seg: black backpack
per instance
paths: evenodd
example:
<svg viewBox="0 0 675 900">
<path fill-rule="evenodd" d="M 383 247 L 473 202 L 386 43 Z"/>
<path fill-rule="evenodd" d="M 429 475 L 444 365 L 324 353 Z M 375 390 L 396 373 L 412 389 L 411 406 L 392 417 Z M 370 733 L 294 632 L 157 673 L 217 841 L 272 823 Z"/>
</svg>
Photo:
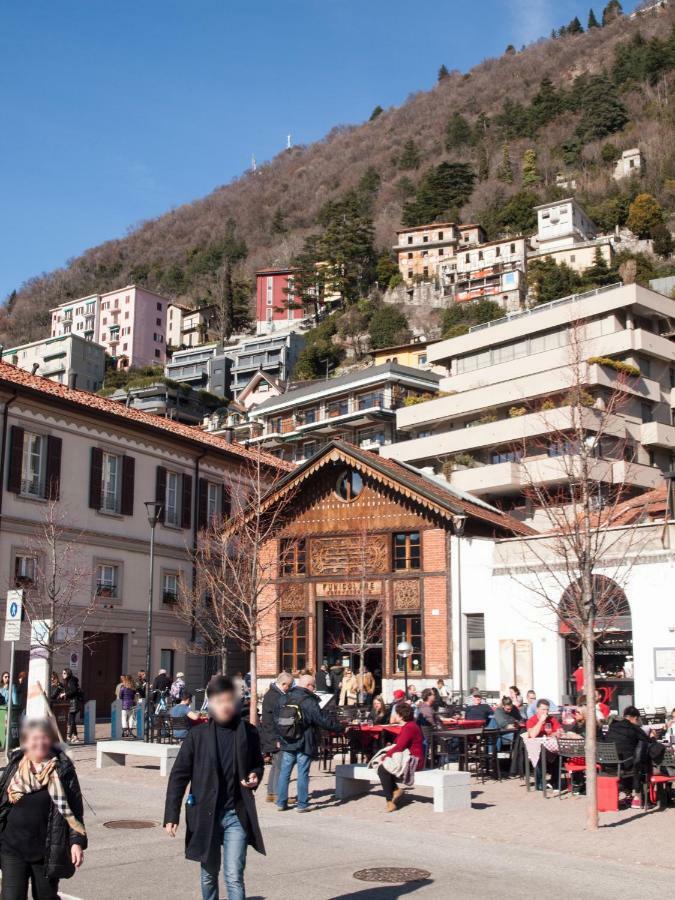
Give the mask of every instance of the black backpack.
<svg viewBox="0 0 675 900">
<path fill-rule="evenodd" d="M 286 743 L 292 743 L 297 741 L 302 738 L 305 730 L 305 723 L 300 702 L 287 702 L 279 709 L 276 720 L 276 725 L 278 734 L 282 741 Z"/>
</svg>

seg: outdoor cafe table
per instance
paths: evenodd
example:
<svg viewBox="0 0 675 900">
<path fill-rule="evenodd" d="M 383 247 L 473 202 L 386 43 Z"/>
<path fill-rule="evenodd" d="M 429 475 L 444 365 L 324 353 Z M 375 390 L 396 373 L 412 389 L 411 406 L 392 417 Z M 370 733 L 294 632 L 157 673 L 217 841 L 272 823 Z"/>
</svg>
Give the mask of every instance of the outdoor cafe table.
<svg viewBox="0 0 675 900">
<path fill-rule="evenodd" d="M 460 771 L 464 771 L 464 767 L 468 751 L 468 746 L 472 739 L 475 740 L 484 733 L 484 727 L 481 723 L 481 727 L 467 728 L 455 727 L 446 728 L 440 731 L 433 732 L 434 748 L 439 744 L 443 744 L 448 741 L 456 739 L 461 742 L 462 748 L 459 754 L 459 765 Z M 493 733 L 497 736 L 499 731 L 495 730 Z M 436 753 L 434 749 L 434 761 L 436 757 Z"/>
<path fill-rule="evenodd" d="M 542 786 L 542 794 L 545 799 L 547 795 L 546 768 L 547 761 L 546 756 L 547 752 L 558 756 L 558 747 L 557 738 L 553 735 L 547 735 L 549 736 L 532 738 L 533 737 L 522 736 L 523 744 L 525 748 L 525 771 L 526 789 L 530 792 L 530 763 L 535 770 L 541 759 Z"/>
<path fill-rule="evenodd" d="M 398 724 L 387 724 L 383 725 L 369 724 L 349 724 L 347 728 L 347 734 L 350 740 L 350 761 L 354 764 L 357 751 L 367 752 L 371 747 L 379 749 L 383 746 L 387 737 L 394 739 L 403 726 Z"/>
</svg>

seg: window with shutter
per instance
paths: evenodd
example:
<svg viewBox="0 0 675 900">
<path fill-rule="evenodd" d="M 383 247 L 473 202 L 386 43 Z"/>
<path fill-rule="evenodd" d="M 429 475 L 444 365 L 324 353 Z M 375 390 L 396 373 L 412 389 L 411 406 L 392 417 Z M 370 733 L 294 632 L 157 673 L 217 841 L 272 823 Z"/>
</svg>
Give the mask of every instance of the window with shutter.
<svg viewBox="0 0 675 900">
<path fill-rule="evenodd" d="M 208 499 L 209 483 L 206 479 L 200 478 L 198 485 L 198 519 L 197 521 L 198 529 L 205 529 L 209 523 L 208 508 Z"/>
<path fill-rule="evenodd" d="M 60 496 L 60 485 L 62 442 L 61 438 L 49 435 L 46 442 L 46 475 L 45 479 L 46 497 L 52 501 L 57 501 Z"/>
<path fill-rule="evenodd" d="M 231 516 L 231 499 L 229 490 L 223 485 L 220 486 L 221 496 L 221 502 L 220 507 L 223 520 L 228 520 Z"/>
<path fill-rule="evenodd" d="M 101 501 L 101 510 L 107 513 L 118 514 L 120 510 L 121 468 L 121 457 L 116 454 L 104 453 L 102 462 Z"/>
<path fill-rule="evenodd" d="M 181 528 L 190 528 L 192 523 L 192 475 L 182 474 L 182 492 L 181 515 Z"/>
<path fill-rule="evenodd" d="M 18 426 L 12 426 L 10 434 L 10 450 L 8 480 L 7 488 L 9 491 L 17 494 L 21 492 L 22 461 L 23 457 L 24 429 Z"/>
<path fill-rule="evenodd" d="M 89 507 L 96 510 L 100 510 L 102 502 L 102 480 L 103 458 L 103 451 L 97 447 L 91 447 L 90 475 L 89 496 Z"/>
<path fill-rule="evenodd" d="M 181 524 L 181 515 L 180 504 L 181 500 L 180 485 L 180 476 L 177 472 L 165 471 L 164 523 L 170 526 L 177 527 Z"/>
<path fill-rule="evenodd" d="M 167 475 L 167 471 L 163 466 L 158 466 L 156 472 L 156 481 L 155 502 L 159 504 L 158 515 L 158 522 L 162 523 L 166 523 L 166 497 Z"/>
<path fill-rule="evenodd" d="M 132 516 L 134 511 L 135 468 L 135 458 L 126 455 L 122 457 L 122 481 L 121 504 L 121 514 L 125 516 Z"/>
</svg>

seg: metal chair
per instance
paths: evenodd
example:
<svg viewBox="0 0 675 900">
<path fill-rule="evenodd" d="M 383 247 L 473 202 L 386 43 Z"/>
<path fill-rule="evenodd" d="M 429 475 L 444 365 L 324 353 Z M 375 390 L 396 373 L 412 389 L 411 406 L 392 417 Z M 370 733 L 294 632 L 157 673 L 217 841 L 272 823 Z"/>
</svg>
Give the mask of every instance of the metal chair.
<svg viewBox="0 0 675 900">
<path fill-rule="evenodd" d="M 645 786 L 645 793 L 651 803 L 654 804 L 659 803 L 660 808 L 664 808 L 671 795 L 671 786 L 675 781 L 675 753 L 672 747 L 667 747 L 664 756 L 658 765 L 659 769 L 668 768 L 672 770 L 673 774 L 660 772 L 651 774 Z"/>
<path fill-rule="evenodd" d="M 622 765 L 624 768 L 631 768 L 634 762 L 634 758 L 627 758 L 622 760 L 619 756 L 617 749 L 616 744 L 612 742 L 598 742 L 596 749 L 596 760 L 601 769 L 610 768 L 608 769 L 616 768 L 617 777 L 621 780 L 621 776 Z"/>
<path fill-rule="evenodd" d="M 573 786 L 573 778 L 574 774 L 586 772 L 586 760 L 584 744 L 583 740 L 573 738 L 562 735 L 558 737 L 559 787 L 560 785 L 559 799 L 562 799 L 563 783 L 563 778 L 569 781 L 569 791 L 572 792 Z"/>
</svg>

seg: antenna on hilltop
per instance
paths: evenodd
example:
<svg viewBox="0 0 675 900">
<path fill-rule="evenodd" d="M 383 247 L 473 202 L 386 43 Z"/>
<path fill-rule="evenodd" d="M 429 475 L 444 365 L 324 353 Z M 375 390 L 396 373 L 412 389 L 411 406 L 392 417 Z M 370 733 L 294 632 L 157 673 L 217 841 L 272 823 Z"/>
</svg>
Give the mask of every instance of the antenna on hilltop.
<svg viewBox="0 0 675 900">
<path fill-rule="evenodd" d="M 292 145 L 292 135 L 289 133 L 287 136 L 287 149 L 291 149 Z"/>
<path fill-rule="evenodd" d="M 255 155 L 252 155 L 251 162 L 251 167 L 253 172 L 257 172 L 257 165 Z"/>
</svg>

